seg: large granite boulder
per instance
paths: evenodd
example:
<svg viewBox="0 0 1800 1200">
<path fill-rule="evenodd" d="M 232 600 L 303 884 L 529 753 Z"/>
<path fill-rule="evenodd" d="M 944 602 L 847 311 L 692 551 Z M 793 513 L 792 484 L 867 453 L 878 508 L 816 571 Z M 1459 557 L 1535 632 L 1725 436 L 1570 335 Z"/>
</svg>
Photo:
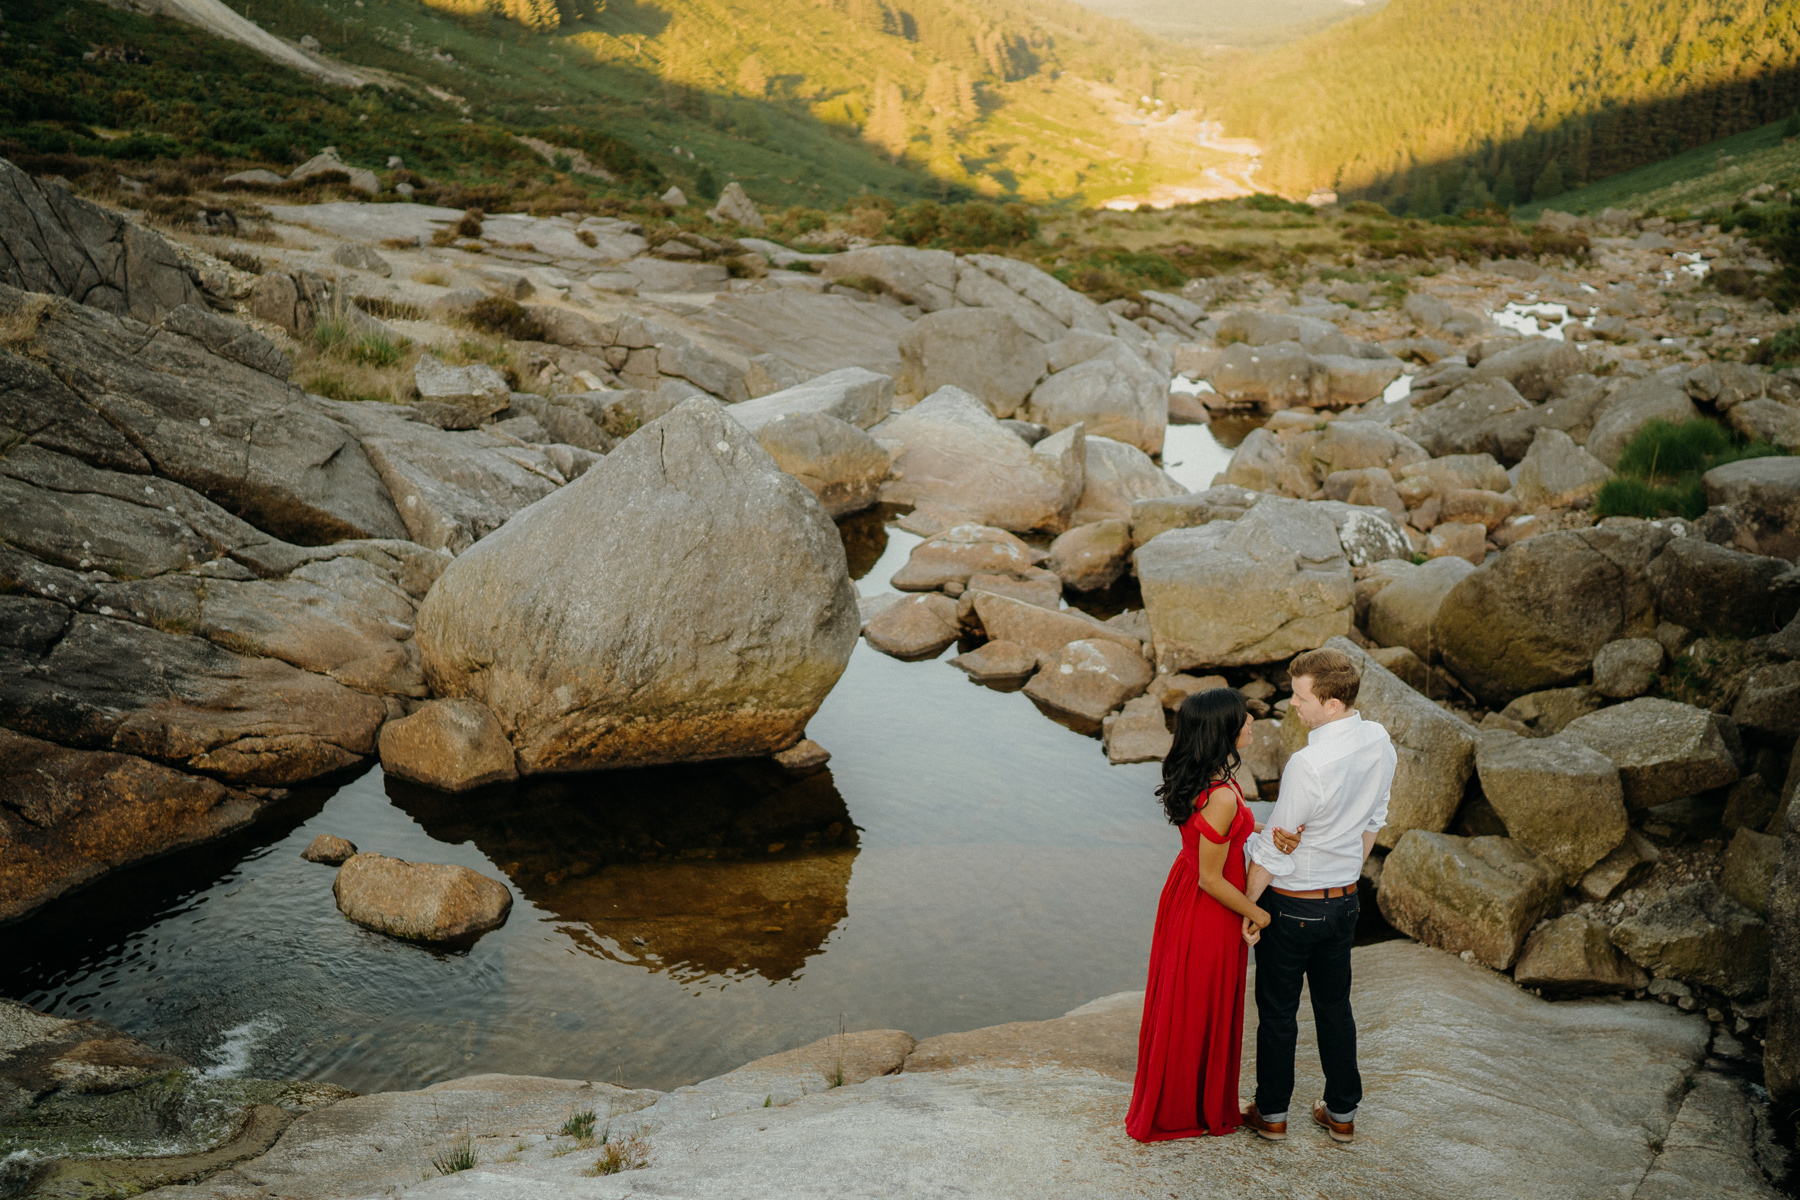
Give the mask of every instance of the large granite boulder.
<svg viewBox="0 0 1800 1200">
<path fill-rule="evenodd" d="M 1128 519 L 1136 501 L 1182 495 L 1187 491 L 1138 447 L 1107 437 L 1094 436 L 1090 431 L 1085 441 L 1084 488 L 1070 521 L 1076 526 L 1111 519 Z"/>
<path fill-rule="evenodd" d="M 1465 559 L 1455 556 L 1442 556 L 1402 571 L 1371 598 L 1368 610 L 1368 634 L 1381 647 L 1403 646 L 1412 650 L 1426 664 L 1436 660 L 1435 627 L 1437 618 L 1447 596 L 1476 567 Z"/>
<path fill-rule="evenodd" d="M 1623 841 L 1629 827 L 1619 772 L 1610 759 L 1567 735 L 1533 738 L 1506 731 L 1488 731 L 1479 737 L 1475 764 L 1483 794 L 1504 823 L 1508 835 L 1561 871 L 1566 881 L 1578 880 Z"/>
<path fill-rule="evenodd" d="M 788 475 L 715 402 L 695 397 L 638 432 L 579 480 L 526 510 L 451 563 L 421 606 L 417 632 L 425 670 L 436 694 L 482 700 L 501 721 L 525 774 L 769 754 L 793 744 L 845 667 L 860 625 L 840 537 L 814 496 Z"/>
<path fill-rule="evenodd" d="M 754 434 L 770 421 L 804 413 L 817 413 L 837 418 L 863 429 L 871 428 L 888 416 L 893 396 L 893 381 L 887 376 L 859 367 L 846 367 L 829 372 L 790 387 L 733 405 L 726 411 Z"/>
<path fill-rule="evenodd" d="M 1543 338 L 1529 338 L 1512 347 L 1482 356 L 1474 366 L 1472 379 L 1504 379 L 1528 401 L 1541 402 L 1553 397 L 1564 378 L 1583 372 L 1587 363 L 1575 345 L 1566 341 Z"/>
<path fill-rule="evenodd" d="M 1309 453 L 1326 475 L 1340 471 L 1379 468 L 1397 477 L 1399 471 L 1406 466 L 1428 460 L 1430 454 L 1410 438 L 1377 421 L 1353 419 L 1347 416 L 1328 423 Z"/>
<path fill-rule="evenodd" d="M 1327 355 L 1351 355 L 1355 350 L 1346 335 L 1334 325 L 1320 318 L 1295 314 L 1277 314 L 1239 308 L 1227 313 L 1219 321 L 1216 337 L 1221 344 L 1239 343 L 1259 347 L 1285 342 L 1297 343 L 1310 354 Z"/>
<path fill-rule="evenodd" d="M 1795 561 L 1800 555 L 1800 456 L 1782 456 L 1751 459 L 1713 468 L 1702 477 L 1708 505 L 1729 507 L 1742 518 L 1755 542 L 1755 552 Z"/>
<path fill-rule="evenodd" d="M 1780 625 L 1777 599 L 1772 587 L 1776 577 L 1794 568 L 1782 558 L 1744 553 L 1694 536 L 1673 539 L 1649 566 L 1648 575 L 1661 617 L 1696 631 L 1738 638 L 1752 638 L 1775 632 Z M 1782 615 L 1792 616 L 1791 604 Z"/>
<path fill-rule="evenodd" d="M 1239 519 L 1161 533 L 1136 552 L 1135 563 L 1151 625 L 1159 671 L 1174 672 L 1201 666 L 1237 666 L 1285 659 L 1350 630 L 1354 606 L 1350 570 L 1331 519 L 1304 502 L 1267 497 Z"/>
<path fill-rule="evenodd" d="M 61 178 L 33 179 L 10 162 L 0 158 L 0 283 L 19 290 L 61 296 L 101 311 L 154 325 L 182 305 L 203 305 L 203 299 L 173 247 L 159 234 L 127 221 L 114 212 L 72 194 Z"/>
<path fill-rule="evenodd" d="M 1759 730 L 1779 738 L 1793 738 L 1800 734 L 1800 660 L 1762 665 L 1752 670 L 1744 679 L 1742 690 L 1732 712 L 1732 718 L 1740 727 Z"/>
<path fill-rule="evenodd" d="M 1623 637 L 1647 636 L 1655 630 L 1654 594 L 1646 574 L 1649 563 L 1671 536 L 1655 526 L 1639 524 L 1548 533 L 1517 543 L 1463 579 L 1444 600 L 1434 627 L 1436 643 L 1445 663 L 1472 693 L 1491 705 L 1499 707 L 1520 694 L 1574 682 L 1587 673 L 1596 652 L 1607 643 Z"/>
<path fill-rule="evenodd" d="M 1517 984 L 1555 996 L 1608 992 L 1632 992 L 1647 986 L 1650 978 L 1611 943 L 1609 930 L 1603 923 L 1571 913 L 1548 922 L 1530 935 L 1512 973 Z"/>
<path fill-rule="evenodd" d="M 1295 407 L 1310 407 L 1315 403 L 1314 365 L 1311 357 L 1302 345 L 1293 340 L 1253 346 L 1247 343 L 1228 344 L 1210 371 L 1208 380 L 1218 395 L 1233 404 L 1251 406 L 1266 412 L 1273 412 Z"/>
<path fill-rule="evenodd" d="M 1764 1049 L 1764 1076 L 1773 1103 L 1789 1113 L 1800 1107 L 1800 804 L 1789 804 L 1777 830 L 1781 840 L 1779 864 L 1768 894 L 1769 972 L 1768 982 L 1769 1000 L 1768 1023 Z M 1800 772 L 1790 769 L 1786 799 L 1792 800 L 1795 787 L 1800 786 Z M 1800 747 L 1793 757 L 1800 765 Z"/>
<path fill-rule="evenodd" d="M 1169 377 L 1124 342 L 1116 341 L 1101 353 L 1054 373 L 1037 385 L 1019 415 L 1056 431 L 1082 423 L 1090 435 L 1109 437 L 1136 447 L 1148 454 L 1160 454 L 1167 423 Z"/>
<path fill-rule="evenodd" d="M 1046 372 L 1045 344 L 1025 331 L 1012 316 L 999 309 L 948 309 L 922 317 L 899 344 L 904 366 L 896 391 L 905 396 L 920 398 L 952 384 L 978 397 L 1000 418 L 1012 417 Z"/>
<path fill-rule="evenodd" d="M 1609 469 L 1562 430 L 1544 428 L 1537 431 L 1519 466 L 1518 477 L 1514 490 L 1522 506 L 1528 509 L 1544 507 L 1572 507 L 1591 499 L 1610 476 Z"/>
<path fill-rule="evenodd" d="M 1047 565 L 1061 580 L 1065 588 L 1075 591 L 1094 591 L 1108 588 L 1119 579 L 1129 564 L 1133 548 L 1130 526 L 1126 520 L 1108 519 L 1077 526 L 1062 534 L 1052 543 Z"/>
<path fill-rule="evenodd" d="M 1753 913 L 1766 918 L 1770 912 L 1773 882 L 1779 869 L 1781 854 L 1780 837 L 1741 827 L 1734 835 L 1721 865 L 1719 884 L 1722 890 Z"/>
<path fill-rule="evenodd" d="M 863 630 L 864 637 L 872 647 L 893 657 L 908 661 L 935 657 L 959 638 L 960 633 L 956 601 L 936 592 L 902 598 L 870 619 Z"/>
<path fill-rule="evenodd" d="M 1026 647 L 1037 654 L 1041 666 L 1069 643 L 1080 640 L 1109 640 L 1141 656 L 1143 643 L 1117 627 L 1100 621 L 1077 609 L 1057 610 L 1041 607 L 1020 599 L 976 588 L 963 598 L 988 638 Z"/>
<path fill-rule="evenodd" d="M 1613 928 L 1612 940 L 1627 956 L 1659 978 L 1672 978 L 1713 988 L 1734 998 L 1748 999 L 1763 993 L 1768 981 L 1770 958 L 1769 926 L 1710 881 L 1679 886 L 1649 903 Z"/>
<path fill-rule="evenodd" d="M 1482 452 L 1492 453 L 1497 447 L 1491 435 L 1499 420 L 1508 414 L 1530 408 L 1530 403 L 1504 378 L 1471 380 L 1415 415 L 1405 426 L 1404 432 L 1432 455 L 1468 454 Z"/>
<path fill-rule="evenodd" d="M 1118 642 L 1099 639 L 1084 639 L 1069 642 L 1048 657 L 1024 688 L 1026 694 L 1042 708 L 1091 733 L 1099 730 L 1103 718 L 1138 694 L 1150 683 L 1153 672 L 1141 654 Z"/>
<path fill-rule="evenodd" d="M 828 514 L 835 519 L 865 509 L 878 502 L 880 489 L 890 467 L 890 455 L 870 434 L 843 420 L 819 412 L 801 412 L 769 422 L 756 431 L 757 440 L 780 469 L 798 479 L 817 496 Z"/>
<path fill-rule="evenodd" d="M 1700 412 L 1688 395 L 1680 379 L 1666 371 L 1627 384 L 1606 400 L 1585 443 L 1585 448 L 1605 466 L 1614 467 L 1626 445 L 1653 420 L 1677 424 L 1700 418 Z"/>
<path fill-rule="evenodd" d="M 1084 429 L 1078 425 L 1031 446 L 1002 425 L 981 401 L 955 387 L 946 387 L 873 429 L 876 439 L 899 444 L 890 475 L 880 491 L 883 502 L 915 506 L 913 527 L 929 533 L 963 523 L 990 525 L 1018 532 L 1037 530 L 1060 532 L 1067 527 L 1084 485 Z"/>
<path fill-rule="evenodd" d="M 1140 548 L 1159 534 L 1170 529 L 1198 527 L 1215 520 L 1234 520 L 1250 510 L 1263 496 L 1258 491 L 1222 483 L 1199 492 L 1135 501 L 1130 515 L 1133 546 Z"/>
<path fill-rule="evenodd" d="M 1642 697 L 1575 719 L 1565 727 L 1562 734 L 1606 756 L 1618 769 L 1626 805 L 1633 810 L 1641 810 L 1733 783 L 1739 772 L 1712 713 L 1668 699 Z"/>
<path fill-rule="evenodd" d="M 1385 860 L 1377 900 L 1383 916 L 1396 928 L 1422 942 L 1453 953 L 1472 951 L 1477 959 L 1496 970 L 1511 968 L 1532 928 L 1561 889 L 1562 873 L 1507 837 L 1466 838 L 1413 829 L 1404 836 Z"/>
<path fill-rule="evenodd" d="M 503 924 L 513 903 L 510 891 L 501 883 L 462 866 L 410 862 L 362 852 L 347 860 L 339 869 L 332 889 L 339 911 L 358 925 L 399 939 L 429 943 L 465 943 Z"/>
</svg>

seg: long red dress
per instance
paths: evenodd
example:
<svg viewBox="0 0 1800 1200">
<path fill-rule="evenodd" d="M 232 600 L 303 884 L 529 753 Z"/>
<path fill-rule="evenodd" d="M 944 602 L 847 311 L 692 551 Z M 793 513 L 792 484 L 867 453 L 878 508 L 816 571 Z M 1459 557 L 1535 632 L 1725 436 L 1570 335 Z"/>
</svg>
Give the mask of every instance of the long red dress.
<svg viewBox="0 0 1800 1200">
<path fill-rule="evenodd" d="M 1248 948 L 1242 938 L 1240 917 L 1199 888 L 1198 839 L 1229 844 L 1222 876 L 1241 890 L 1246 882 L 1243 845 L 1255 822 L 1235 783 L 1213 784 L 1196 803 L 1195 812 L 1181 828 L 1182 846 L 1161 896 L 1151 950 L 1134 1091 L 1126 1121 L 1127 1133 L 1142 1142 L 1231 1133 L 1242 1124 L 1238 1101 Z M 1207 823 L 1200 810 L 1215 787 L 1230 787 L 1237 798 L 1237 813 L 1223 838 Z"/>
</svg>

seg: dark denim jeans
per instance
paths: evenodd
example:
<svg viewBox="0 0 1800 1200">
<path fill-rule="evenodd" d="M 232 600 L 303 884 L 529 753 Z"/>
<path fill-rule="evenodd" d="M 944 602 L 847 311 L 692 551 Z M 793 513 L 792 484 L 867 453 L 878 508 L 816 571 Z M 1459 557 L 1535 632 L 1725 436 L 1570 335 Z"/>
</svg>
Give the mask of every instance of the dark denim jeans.
<svg viewBox="0 0 1800 1200">
<path fill-rule="evenodd" d="M 1295 899 L 1268 889 L 1259 900 L 1272 918 L 1256 948 L 1256 1000 L 1258 1012 L 1256 1106 L 1262 1114 L 1278 1114 L 1288 1111 L 1294 1087 L 1294 1064 L 1298 1027 L 1296 1015 L 1303 982 L 1309 986 L 1325 1083 L 1324 1099 L 1332 1113 L 1352 1113 L 1361 1101 L 1362 1089 L 1356 1058 L 1356 1029 L 1350 1000 L 1352 947 L 1360 910 L 1358 894 L 1327 899 Z"/>
</svg>

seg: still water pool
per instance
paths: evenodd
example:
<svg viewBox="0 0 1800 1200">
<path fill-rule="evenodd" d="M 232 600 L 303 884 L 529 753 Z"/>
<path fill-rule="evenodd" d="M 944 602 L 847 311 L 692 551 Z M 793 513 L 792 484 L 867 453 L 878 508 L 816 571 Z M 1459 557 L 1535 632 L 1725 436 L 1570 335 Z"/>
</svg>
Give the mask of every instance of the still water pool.
<svg viewBox="0 0 1800 1200">
<path fill-rule="evenodd" d="M 1098 742 L 1047 720 L 1023 694 L 986 689 L 942 662 L 899 663 L 861 645 L 808 731 L 834 755 L 826 770 L 794 778 L 762 761 L 556 777 L 449 798 L 369 770 L 332 788 L 302 789 L 242 835 L 121 873 L 6 932 L 0 993 L 62 1015 L 98 1016 L 224 1075 L 318 1078 L 361 1091 L 407 1088 L 483 1071 L 605 1079 L 661 1089 L 686 1084 L 839 1029 L 898 1028 L 920 1035 L 1057 1015 L 1099 995 L 1141 987 L 1157 896 L 1180 839 L 1159 815 L 1156 764 L 1109 767 Z M 508 923 L 463 953 L 438 953 L 359 930 L 335 911 L 331 868 L 301 861 L 299 851 L 320 832 L 399 858 L 462 864 L 508 882 L 516 900 Z M 868 518 L 846 529 L 853 567 L 866 593 L 880 591 L 919 539 Z M 1201 427 L 1177 427 L 1167 456 L 1187 487 L 1206 487 L 1227 456 Z"/>
</svg>

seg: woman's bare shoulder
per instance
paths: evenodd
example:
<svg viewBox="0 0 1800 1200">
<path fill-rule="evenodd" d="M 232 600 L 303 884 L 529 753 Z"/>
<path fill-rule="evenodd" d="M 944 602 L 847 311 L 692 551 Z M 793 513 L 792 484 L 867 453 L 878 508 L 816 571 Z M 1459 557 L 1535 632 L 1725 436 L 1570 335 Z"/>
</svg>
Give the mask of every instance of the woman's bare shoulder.
<svg viewBox="0 0 1800 1200">
<path fill-rule="evenodd" d="M 1202 818 L 1221 836 L 1227 833 L 1236 817 L 1238 805 L 1237 791 L 1225 784 L 1214 784 L 1206 795 L 1200 810 Z"/>
</svg>

